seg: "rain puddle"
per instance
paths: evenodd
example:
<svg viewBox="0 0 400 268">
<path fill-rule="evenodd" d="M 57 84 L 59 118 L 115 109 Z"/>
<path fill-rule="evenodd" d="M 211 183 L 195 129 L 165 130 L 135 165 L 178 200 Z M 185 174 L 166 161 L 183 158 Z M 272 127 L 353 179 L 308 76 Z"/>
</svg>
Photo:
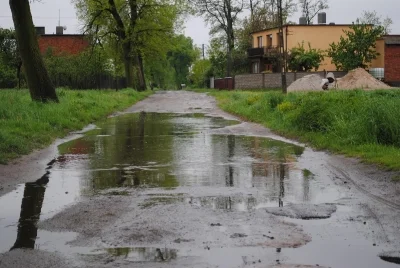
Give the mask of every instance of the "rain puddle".
<svg viewBox="0 0 400 268">
<path fill-rule="evenodd" d="M 130 262 L 167 262 L 176 259 L 177 257 L 178 250 L 174 249 L 163 248 L 141 247 L 134 248 L 110 248 L 94 251 L 93 253 L 101 254 L 105 254 L 115 258 L 123 259 Z"/>
<path fill-rule="evenodd" d="M 178 202 L 187 204 L 194 207 L 217 210 L 238 211 L 248 211 L 271 207 L 280 207 L 292 203 L 315 204 L 333 202 L 342 196 L 336 188 L 329 187 L 309 170 L 299 168 L 295 165 L 304 152 L 303 147 L 266 138 L 229 135 L 213 135 L 211 130 L 237 124 L 237 122 L 198 114 L 163 114 L 143 113 L 129 114 L 111 118 L 99 124 L 97 128 L 87 133 L 83 137 L 63 144 L 59 146 L 59 157 L 50 162 L 41 179 L 32 177 L 32 182 L 18 187 L 15 191 L 0 197 L 0 204 L 2 211 L 0 217 L 0 252 L 21 247 L 72 252 L 64 243 L 74 239 L 75 234 L 47 232 L 36 227 L 37 221 L 49 219 L 66 207 L 78 202 L 81 198 L 96 195 L 132 195 L 142 190 L 153 191 L 148 193 L 140 205 L 141 209 L 162 205 L 170 205 Z M 138 248 L 90 249 L 91 254 L 104 254 L 133 261 L 167 261 L 176 259 L 179 254 L 176 249 L 149 248 Z M 210 259 L 232 254 L 236 249 L 220 249 L 209 254 Z M 268 256 L 275 258 L 278 253 L 268 248 Z M 264 249 L 243 249 L 251 254 Z M 302 252 L 297 249 L 291 249 L 286 252 Z M 298 255 L 289 253 L 296 260 Z"/>
</svg>

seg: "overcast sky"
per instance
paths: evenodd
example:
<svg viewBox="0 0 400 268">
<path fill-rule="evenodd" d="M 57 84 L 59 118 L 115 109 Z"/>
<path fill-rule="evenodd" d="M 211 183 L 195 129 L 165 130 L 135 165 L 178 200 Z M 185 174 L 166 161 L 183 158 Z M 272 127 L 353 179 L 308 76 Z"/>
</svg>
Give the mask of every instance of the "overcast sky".
<svg viewBox="0 0 400 268">
<path fill-rule="evenodd" d="M 400 34 L 400 18 L 399 14 L 400 6 L 400 0 L 329 0 L 330 7 L 327 11 L 327 22 L 334 22 L 338 24 L 345 24 L 353 22 L 356 18 L 360 16 L 363 10 L 376 11 L 383 16 L 388 16 L 392 18 L 394 23 L 391 34 Z M 71 34 L 76 33 L 80 33 L 81 26 L 79 22 L 76 18 L 74 6 L 72 5 L 70 0 L 43 0 L 40 2 L 34 2 L 31 6 L 35 26 L 46 26 L 46 34 L 51 34 L 55 32 L 55 28 L 58 24 L 59 10 L 61 10 L 61 26 L 67 26 L 65 33 Z M 204 43 L 207 44 L 209 40 L 208 29 L 201 18 L 189 18 L 186 23 L 185 34 L 193 38 L 194 43 L 200 46 Z M 8 1 L 0 0 L 0 27 L 5 28 L 11 28 L 13 25 L 10 8 L 9 9 Z M 298 22 L 301 13 L 298 12 L 289 20 Z"/>
</svg>

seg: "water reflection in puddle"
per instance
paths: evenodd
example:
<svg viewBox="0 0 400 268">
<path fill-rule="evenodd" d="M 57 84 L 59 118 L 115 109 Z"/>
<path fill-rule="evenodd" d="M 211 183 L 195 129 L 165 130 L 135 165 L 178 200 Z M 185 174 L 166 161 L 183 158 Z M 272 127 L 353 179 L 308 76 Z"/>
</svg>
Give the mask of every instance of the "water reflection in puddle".
<svg viewBox="0 0 400 268">
<path fill-rule="evenodd" d="M 174 249 L 163 248 L 139 247 L 131 248 L 128 247 L 124 248 L 109 248 L 95 251 L 94 253 L 104 253 L 117 258 L 122 258 L 127 261 L 132 262 L 165 262 L 176 259 L 177 257 L 178 250 Z"/>
<path fill-rule="evenodd" d="M 215 189 L 221 188 L 238 189 L 238 192 L 257 191 L 252 195 L 247 194 L 226 196 L 194 197 L 186 196 L 173 199 L 148 200 L 142 204 L 144 208 L 168 202 L 185 202 L 193 206 L 217 209 L 245 211 L 270 206 L 281 206 L 287 202 L 322 202 L 338 195 L 333 189 L 322 189 L 317 178 L 311 179 L 312 174 L 296 168 L 295 162 L 302 154 L 304 149 L 298 146 L 264 138 L 227 135 L 211 135 L 210 130 L 232 125 L 238 123 L 220 118 L 207 117 L 200 114 L 190 115 L 139 113 L 115 117 L 107 120 L 81 138 L 59 145 L 60 156 L 50 162 L 47 170 L 43 175 L 49 180 L 32 183 L 28 183 L 17 190 L 0 198 L 1 207 L 10 207 L 2 211 L 0 219 L 0 251 L 4 252 L 12 247 L 40 247 L 37 233 L 36 222 L 51 217 L 64 207 L 73 204 L 82 196 L 103 193 L 111 195 L 129 195 L 127 188 L 146 189 L 158 188 L 171 189 L 185 188 L 190 189 L 202 188 Z M 9 205 L 10 199 L 14 202 Z"/>
<path fill-rule="evenodd" d="M 303 148 L 277 141 L 256 137 L 252 137 L 217 135 L 209 135 L 208 130 L 233 124 L 235 122 L 209 117 L 193 117 L 185 115 L 157 114 L 146 114 L 142 113 L 114 118 L 82 138 L 59 146 L 62 157 L 55 165 L 53 171 L 54 176 L 67 176 L 66 174 L 79 170 L 81 174 L 72 174 L 80 177 L 80 183 L 82 194 L 88 194 L 101 190 L 118 187 L 159 187 L 168 188 L 200 186 L 258 188 L 270 191 L 277 195 L 285 185 L 285 180 L 291 179 L 303 182 L 303 175 L 300 171 L 292 169 L 292 165 L 303 152 Z M 311 193 L 304 193 L 306 200 Z"/>
<path fill-rule="evenodd" d="M 248 204 L 232 197 L 230 203 L 222 207 L 235 207 L 240 210 L 245 206 L 257 207 L 282 206 L 284 202 L 320 202 L 338 194 L 332 190 L 327 189 L 321 191 L 318 180 L 314 180 L 313 174 L 307 170 L 299 170 L 294 167 L 296 162 L 303 152 L 303 147 L 265 138 L 228 135 L 211 135 L 209 130 L 231 125 L 237 123 L 219 118 L 201 116 L 168 114 L 141 113 L 131 114 L 113 118 L 81 138 L 64 144 L 59 147 L 61 155 L 53 167 L 52 176 L 59 177 L 79 177 L 80 191 L 83 195 L 97 193 L 110 188 L 155 188 L 174 189 L 178 187 L 225 187 L 245 189 L 258 189 L 263 193 Z M 203 199 L 202 204 L 208 203 Z M 215 207 L 221 207 L 219 203 Z"/>
</svg>

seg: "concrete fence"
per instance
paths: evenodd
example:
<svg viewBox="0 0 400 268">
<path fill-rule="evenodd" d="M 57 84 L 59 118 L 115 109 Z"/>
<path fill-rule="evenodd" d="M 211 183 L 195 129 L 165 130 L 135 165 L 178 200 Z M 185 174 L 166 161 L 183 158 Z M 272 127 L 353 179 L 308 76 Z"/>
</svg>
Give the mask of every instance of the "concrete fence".
<svg viewBox="0 0 400 268">
<path fill-rule="evenodd" d="M 250 74 L 236 75 L 234 78 L 234 89 L 259 89 L 278 88 L 282 88 L 282 77 L 281 73 L 262 73 L 260 74 Z M 286 78 L 288 86 L 298 79 L 299 79 L 307 75 L 315 74 L 319 74 L 321 77 L 325 77 L 325 72 L 292 72 L 287 74 Z M 348 72 L 333 72 L 336 78 L 340 78 L 346 75 Z"/>
</svg>

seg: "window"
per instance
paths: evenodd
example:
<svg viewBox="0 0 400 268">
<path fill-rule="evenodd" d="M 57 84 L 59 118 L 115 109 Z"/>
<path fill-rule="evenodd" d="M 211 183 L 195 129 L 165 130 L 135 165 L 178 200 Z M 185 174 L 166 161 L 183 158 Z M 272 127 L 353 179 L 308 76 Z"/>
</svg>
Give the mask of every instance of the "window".
<svg viewBox="0 0 400 268">
<path fill-rule="evenodd" d="M 262 36 L 259 36 L 258 38 L 257 36 L 257 40 L 258 48 L 262 48 L 263 47 L 263 43 Z"/>
<path fill-rule="evenodd" d="M 259 73 L 259 62 L 253 62 L 252 67 L 252 73 Z"/>
<path fill-rule="evenodd" d="M 266 36 L 267 40 L 267 46 L 268 48 L 272 48 L 272 35 L 273 34 L 269 35 Z"/>
</svg>

